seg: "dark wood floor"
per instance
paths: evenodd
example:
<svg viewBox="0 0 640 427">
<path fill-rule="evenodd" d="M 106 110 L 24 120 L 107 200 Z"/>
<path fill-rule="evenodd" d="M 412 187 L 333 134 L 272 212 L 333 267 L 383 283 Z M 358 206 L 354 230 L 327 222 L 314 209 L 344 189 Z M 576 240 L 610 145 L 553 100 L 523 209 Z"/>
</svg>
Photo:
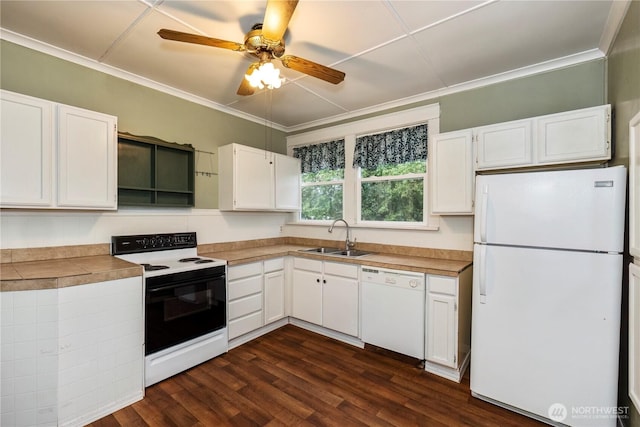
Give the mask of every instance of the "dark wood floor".
<svg viewBox="0 0 640 427">
<path fill-rule="evenodd" d="M 268 426 L 464 426 L 541 426 L 538 422 L 474 398 L 470 394 L 468 373 L 459 385 L 416 368 L 416 360 L 405 358 L 374 348 L 360 349 L 291 325 L 287 325 L 174 377 L 149 387 L 143 400 L 95 422 L 90 426 Z"/>
</svg>

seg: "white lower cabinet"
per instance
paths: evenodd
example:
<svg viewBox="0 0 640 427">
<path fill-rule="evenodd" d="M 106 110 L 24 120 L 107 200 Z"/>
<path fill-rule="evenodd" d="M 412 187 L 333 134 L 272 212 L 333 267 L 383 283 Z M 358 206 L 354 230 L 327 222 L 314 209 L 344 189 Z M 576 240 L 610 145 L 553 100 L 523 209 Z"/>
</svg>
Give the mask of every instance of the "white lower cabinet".
<svg viewBox="0 0 640 427">
<path fill-rule="evenodd" d="M 264 324 L 269 324 L 285 317 L 285 281 L 284 258 L 275 259 L 264 261 Z"/>
<path fill-rule="evenodd" d="M 9 292 L 0 292 L 2 319 L 2 379 L 0 386 L 2 397 L 2 409 L 0 423 L 3 427 L 21 426 L 85 425 L 144 398 L 144 350 L 143 289 L 141 277 L 135 277 L 56 289 Z"/>
<path fill-rule="evenodd" d="M 281 319 L 285 317 L 285 259 L 282 257 L 273 259 L 228 267 L 227 273 L 228 285 L 228 335 L 230 340 L 234 339 Z"/>
<path fill-rule="evenodd" d="M 459 382 L 468 364 L 470 353 L 471 303 L 472 270 L 470 266 L 456 277 L 427 274 L 426 279 L 427 291 L 426 295 L 425 338 L 425 370 L 452 380 Z"/>
<path fill-rule="evenodd" d="M 228 307 L 228 335 L 230 340 L 240 336 L 263 326 L 263 262 L 255 262 L 253 263 L 228 267 L 227 277 L 228 279 L 228 296 L 229 300 Z"/>
<path fill-rule="evenodd" d="M 292 274 L 292 317 L 352 336 L 358 336 L 359 328 L 358 320 L 359 316 L 359 267 L 353 264 L 330 262 L 304 258 L 294 258 Z"/>
</svg>

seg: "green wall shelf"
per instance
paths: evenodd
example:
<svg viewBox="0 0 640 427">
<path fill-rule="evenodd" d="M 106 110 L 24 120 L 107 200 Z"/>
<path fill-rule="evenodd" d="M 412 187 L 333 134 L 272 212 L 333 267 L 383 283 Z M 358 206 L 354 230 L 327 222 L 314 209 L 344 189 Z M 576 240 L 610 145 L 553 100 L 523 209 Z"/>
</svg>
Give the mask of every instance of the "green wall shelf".
<svg viewBox="0 0 640 427">
<path fill-rule="evenodd" d="M 124 206 L 194 207 L 195 162 L 194 157 L 194 148 L 190 145 L 185 145 L 163 141 L 153 137 L 132 135 L 127 133 L 118 133 L 118 205 Z"/>
</svg>

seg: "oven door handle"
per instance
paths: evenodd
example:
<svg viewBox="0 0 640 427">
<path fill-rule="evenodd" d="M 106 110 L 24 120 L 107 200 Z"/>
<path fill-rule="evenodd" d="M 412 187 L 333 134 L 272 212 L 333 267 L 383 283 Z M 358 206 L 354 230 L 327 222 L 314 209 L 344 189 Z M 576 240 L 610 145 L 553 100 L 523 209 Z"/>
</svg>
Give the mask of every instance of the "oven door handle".
<svg viewBox="0 0 640 427">
<path fill-rule="evenodd" d="M 198 281 L 196 282 L 190 282 L 174 284 L 163 286 L 156 287 L 152 288 L 147 288 L 147 293 L 150 293 L 149 294 L 173 289 L 178 288 L 189 286 L 193 284 L 201 283 L 203 282 Z"/>
<path fill-rule="evenodd" d="M 164 290 L 168 290 L 181 287 L 185 287 L 190 285 L 194 285 L 207 283 L 212 281 L 221 280 L 225 280 L 225 275 L 221 275 L 217 276 L 213 276 L 191 280 L 179 282 L 173 282 L 169 284 L 165 285 L 155 285 L 151 287 L 146 286 L 146 292 L 149 293 L 158 292 Z"/>
</svg>

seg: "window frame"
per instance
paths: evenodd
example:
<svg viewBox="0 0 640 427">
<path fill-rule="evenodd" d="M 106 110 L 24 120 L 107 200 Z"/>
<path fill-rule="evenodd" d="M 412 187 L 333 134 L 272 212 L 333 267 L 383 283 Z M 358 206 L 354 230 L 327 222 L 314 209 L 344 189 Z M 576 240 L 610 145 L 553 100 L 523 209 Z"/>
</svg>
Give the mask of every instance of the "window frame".
<svg viewBox="0 0 640 427">
<path fill-rule="evenodd" d="M 343 138 L 345 142 L 345 166 L 343 188 L 343 217 L 352 227 L 371 228 L 402 229 L 439 230 L 439 217 L 431 215 L 429 203 L 429 162 L 427 159 L 427 172 L 424 178 L 424 219 L 423 223 L 384 221 L 360 221 L 361 212 L 360 197 L 360 168 L 352 168 L 356 137 L 360 135 L 378 133 L 404 127 L 409 127 L 425 123 L 427 127 L 429 144 L 439 132 L 439 125 L 440 107 L 437 103 L 378 116 L 298 134 L 287 137 L 287 154 L 292 155 L 294 147 L 321 143 L 324 141 Z M 301 211 L 294 220 L 294 225 L 329 225 L 331 220 L 301 220 Z"/>
<path fill-rule="evenodd" d="M 402 175 L 386 176 L 379 176 L 362 178 L 361 167 L 357 168 L 356 195 L 357 195 L 356 208 L 356 213 L 357 223 L 363 226 L 382 227 L 388 227 L 391 223 L 399 228 L 416 227 L 426 227 L 429 225 L 428 220 L 429 212 L 428 199 L 428 161 L 425 159 L 425 173 L 411 173 Z M 400 181 L 420 178 L 423 182 L 423 218 L 421 222 L 405 221 L 371 221 L 362 219 L 362 184 L 369 182 L 377 182 Z"/>
</svg>

